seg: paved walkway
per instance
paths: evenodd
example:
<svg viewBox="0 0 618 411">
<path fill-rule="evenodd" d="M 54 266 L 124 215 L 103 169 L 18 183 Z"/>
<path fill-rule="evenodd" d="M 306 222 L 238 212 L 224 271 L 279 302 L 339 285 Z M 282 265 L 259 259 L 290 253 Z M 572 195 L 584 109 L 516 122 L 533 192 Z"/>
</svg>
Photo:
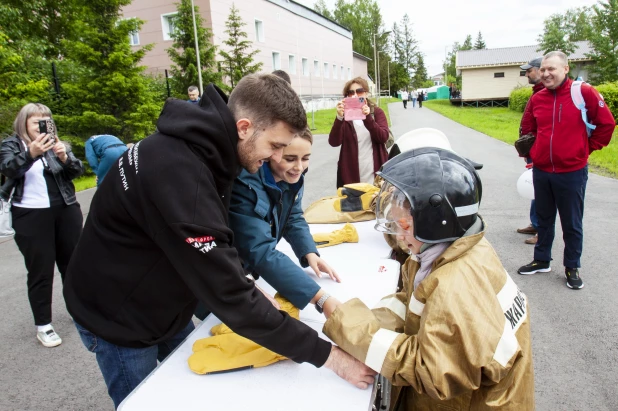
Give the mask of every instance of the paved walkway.
<svg viewBox="0 0 618 411">
<path fill-rule="evenodd" d="M 527 224 L 529 202 L 517 196 L 515 185 L 518 177 L 524 170 L 523 161 L 517 157 L 514 148 L 449 120 L 425 108 L 404 110 L 400 102 L 389 106 L 395 136 L 418 127 L 435 127 L 446 133 L 456 151 L 486 165 L 480 173 L 483 181 L 483 199 L 480 210 L 488 225 L 488 237 L 516 282 L 529 297 L 531 308 L 536 385 L 537 410 L 618 410 L 618 362 L 618 305 L 615 297 L 618 293 L 618 282 L 613 270 L 618 260 L 618 181 L 591 174 L 588 185 L 585 221 L 585 237 L 582 276 L 587 286 L 579 292 L 567 289 L 562 271 L 561 260 L 563 245 L 558 232 L 554 254 L 553 273 L 526 277 L 516 274 L 516 268 L 531 260 L 533 248 L 522 242 L 528 237 L 515 233 L 515 229 Z M 21 255 L 12 240 L 0 239 L 0 325 L 3 334 L 0 340 L 0 410 L 112 410 L 113 406 L 108 396 L 94 357 L 83 347 L 64 305 L 59 275 L 55 281 L 53 315 L 55 327 L 65 342 L 57 348 L 45 349 L 36 340 L 26 289 L 26 272 Z M 316 136 L 304 199 L 305 206 L 318 198 L 335 193 L 335 172 L 339 150 L 328 145 L 326 135 Z M 94 189 L 77 194 L 83 211 L 87 213 Z"/>
<path fill-rule="evenodd" d="M 531 310 L 537 410 L 618 410 L 618 306 L 616 300 L 618 293 L 618 282 L 614 271 L 618 262 L 618 181 L 590 173 L 587 187 L 584 223 L 584 249 L 581 274 L 585 284 L 584 290 L 575 291 L 566 288 L 562 262 L 563 244 L 561 231 L 558 226 L 553 249 L 552 273 L 523 276 L 516 273 L 518 267 L 532 260 L 534 247 L 523 243 L 527 236 L 515 233 L 515 229 L 528 224 L 529 202 L 517 195 L 516 180 L 525 169 L 523 160 L 518 158 L 514 147 L 456 123 L 424 107 L 404 110 L 402 104 L 390 104 L 389 108 L 395 136 L 419 127 L 433 127 L 441 130 L 448 136 L 454 150 L 484 165 L 480 173 L 483 184 L 483 196 L 480 211 L 488 226 L 487 237 L 498 253 L 506 269 L 529 298 Z"/>
</svg>

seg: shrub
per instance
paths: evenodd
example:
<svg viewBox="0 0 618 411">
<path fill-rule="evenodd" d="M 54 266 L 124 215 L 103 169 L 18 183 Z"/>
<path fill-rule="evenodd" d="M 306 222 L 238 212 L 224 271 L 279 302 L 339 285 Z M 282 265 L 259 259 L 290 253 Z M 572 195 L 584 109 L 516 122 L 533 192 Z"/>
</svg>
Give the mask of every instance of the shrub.
<svg viewBox="0 0 618 411">
<path fill-rule="evenodd" d="M 606 103 L 613 115 L 615 119 L 618 119 L 618 82 L 614 82 L 612 83 L 605 83 L 595 87 L 603 97 Z"/>
<path fill-rule="evenodd" d="M 509 109 L 520 112 L 524 112 L 526 106 L 528 101 L 532 95 L 532 88 L 528 87 L 523 87 L 519 88 L 515 88 L 511 93 L 509 99 Z"/>
</svg>

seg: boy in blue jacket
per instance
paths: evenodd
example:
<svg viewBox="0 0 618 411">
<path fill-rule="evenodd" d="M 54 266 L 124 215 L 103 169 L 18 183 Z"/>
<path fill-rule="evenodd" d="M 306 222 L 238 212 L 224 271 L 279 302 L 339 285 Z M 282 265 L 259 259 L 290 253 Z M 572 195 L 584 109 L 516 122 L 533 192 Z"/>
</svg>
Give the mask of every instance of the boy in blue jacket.
<svg viewBox="0 0 618 411">
<path fill-rule="evenodd" d="M 97 187 L 101 184 L 105 176 L 113 164 L 128 148 L 120 139 L 112 135 L 96 135 L 91 137 L 86 141 L 85 148 L 85 154 L 90 166 L 97 177 Z"/>
<path fill-rule="evenodd" d="M 235 182 L 230 206 L 229 221 L 235 237 L 235 243 L 246 270 L 255 278 L 262 276 L 268 283 L 297 307 L 302 309 L 309 303 L 315 304 L 324 293 L 318 284 L 312 279 L 285 254 L 275 249 L 281 238 L 286 238 L 303 267 L 311 267 L 319 278 L 323 271 L 335 281 L 340 282 L 337 274 L 319 255 L 301 208 L 303 189 L 304 172 L 308 166 L 313 141 L 310 131 L 308 130 L 292 140 L 291 144 L 284 149 L 280 162 L 271 161 L 264 164 L 255 175 L 243 170 Z"/>
</svg>

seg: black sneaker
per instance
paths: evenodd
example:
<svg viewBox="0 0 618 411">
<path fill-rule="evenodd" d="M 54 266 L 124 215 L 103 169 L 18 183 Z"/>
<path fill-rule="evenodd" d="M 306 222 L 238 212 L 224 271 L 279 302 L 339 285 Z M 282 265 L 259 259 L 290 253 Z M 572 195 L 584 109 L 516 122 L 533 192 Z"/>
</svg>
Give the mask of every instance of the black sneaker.
<svg viewBox="0 0 618 411">
<path fill-rule="evenodd" d="M 577 268 L 565 268 L 565 275 L 567 279 L 567 286 L 572 289 L 581 289 L 584 287 L 584 283 L 582 279 L 580 278 L 579 273 Z"/>
<path fill-rule="evenodd" d="M 518 271 L 519 274 L 526 275 L 533 274 L 541 272 L 542 273 L 549 272 L 551 271 L 550 262 L 546 261 L 533 260 L 532 262 L 519 268 Z"/>
</svg>

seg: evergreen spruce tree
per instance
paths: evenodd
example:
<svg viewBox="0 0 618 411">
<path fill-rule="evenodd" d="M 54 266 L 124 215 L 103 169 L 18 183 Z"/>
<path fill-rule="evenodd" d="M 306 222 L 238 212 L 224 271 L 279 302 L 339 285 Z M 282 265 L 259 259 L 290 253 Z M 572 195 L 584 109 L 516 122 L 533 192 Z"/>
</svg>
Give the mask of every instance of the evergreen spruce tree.
<svg viewBox="0 0 618 411">
<path fill-rule="evenodd" d="M 72 107 L 72 112 L 56 116 L 61 131 L 86 138 L 93 134 L 110 134 L 117 135 L 126 142 L 142 138 L 154 131 L 156 119 L 162 106 L 162 101 L 158 100 L 150 90 L 149 80 L 143 75 L 144 67 L 139 65 L 146 52 L 152 48 L 150 44 L 134 51 L 129 43 L 129 34 L 141 28 L 142 21 L 135 19 L 121 19 L 121 8 L 130 4 L 131 0 L 99 0 L 86 3 L 82 17 L 75 28 L 81 33 L 79 40 L 67 43 L 67 58 L 84 68 L 83 72 L 63 84 L 68 106 Z"/>
<path fill-rule="evenodd" d="M 395 52 L 395 60 L 404 67 L 409 77 L 409 73 L 416 67 L 417 49 L 417 41 L 414 37 L 411 23 L 407 14 L 405 14 L 398 26 L 395 22 L 393 28 L 393 44 Z"/>
<path fill-rule="evenodd" d="M 481 32 L 479 31 L 476 41 L 474 45 L 474 49 L 478 49 L 476 50 L 482 49 L 486 49 L 486 44 L 483 39 Z"/>
<path fill-rule="evenodd" d="M 254 63 L 253 56 L 260 52 L 258 50 L 250 51 L 253 43 L 247 39 L 247 33 L 242 29 L 246 24 L 242 19 L 237 8 L 232 4 L 225 31 L 228 35 L 228 39 L 222 42 L 229 48 L 229 52 L 222 50 L 219 51 L 219 55 L 223 58 L 222 67 L 223 73 L 229 78 L 230 84 L 230 92 L 240 80 L 246 75 L 258 72 L 262 67 L 262 62 Z"/>
<path fill-rule="evenodd" d="M 174 31 L 169 35 L 173 40 L 172 48 L 166 50 L 173 63 L 171 68 L 173 91 L 177 98 L 186 98 L 188 87 L 192 85 L 198 86 L 199 83 L 192 10 L 190 0 L 181 0 L 177 5 L 177 13 L 173 19 Z M 221 76 L 217 69 L 216 56 L 216 47 L 211 43 L 212 33 L 210 29 L 203 27 L 203 19 L 199 12 L 199 7 L 195 6 L 195 13 L 202 77 L 204 87 L 211 82 L 221 86 Z"/>
</svg>

